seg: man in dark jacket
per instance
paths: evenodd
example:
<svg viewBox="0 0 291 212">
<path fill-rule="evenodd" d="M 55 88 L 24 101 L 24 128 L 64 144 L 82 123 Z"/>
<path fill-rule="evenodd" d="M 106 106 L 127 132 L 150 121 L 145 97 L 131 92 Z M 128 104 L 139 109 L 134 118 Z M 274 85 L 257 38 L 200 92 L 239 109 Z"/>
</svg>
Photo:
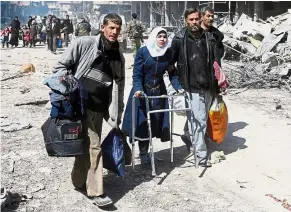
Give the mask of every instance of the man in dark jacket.
<svg viewBox="0 0 291 212">
<path fill-rule="evenodd" d="M 172 65 L 177 63 L 177 65 L 179 80 L 187 95 L 191 102 L 192 111 L 188 115 L 188 126 L 190 130 L 190 134 L 194 134 L 191 138 L 194 153 L 197 155 L 197 163 L 201 166 L 209 166 L 207 151 L 207 147 L 205 141 L 205 137 L 208 115 L 211 104 L 217 88 L 215 83 L 213 66 L 214 56 L 213 47 L 214 49 L 214 41 L 200 26 L 200 22 L 201 16 L 199 10 L 191 8 L 186 10 L 184 15 L 187 26 L 178 32 L 173 39 L 171 46 L 173 53 L 173 58 Z M 190 129 L 192 125 L 194 129 Z"/>
<path fill-rule="evenodd" d="M 57 40 L 60 36 L 60 24 L 55 16 L 54 18 L 53 16 L 52 21 L 51 29 L 52 37 L 51 50 L 55 55 L 57 48 Z"/>
<path fill-rule="evenodd" d="M 53 38 L 52 33 L 52 15 L 48 15 L 48 17 L 46 21 L 46 31 L 47 45 L 48 49 L 46 50 L 52 51 L 52 42 Z"/>
<path fill-rule="evenodd" d="M 69 38 L 69 34 L 73 33 L 73 25 L 70 19 L 69 20 L 69 15 L 66 15 L 66 18 L 63 22 L 62 28 L 63 30 L 64 35 L 65 47 L 68 47 Z"/>
<path fill-rule="evenodd" d="M 28 25 L 29 29 L 31 27 L 33 19 L 32 16 L 29 16 Z"/>
<path fill-rule="evenodd" d="M 215 41 L 215 46 L 214 51 L 215 59 L 219 64 L 221 67 L 221 58 L 223 57 L 224 53 L 224 46 L 222 42 L 223 38 L 224 40 L 224 35 L 218 29 L 213 26 L 214 18 L 214 10 L 208 7 L 207 7 L 202 10 L 202 19 L 201 26 L 205 31 L 210 33 L 210 36 L 213 36 L 216 42 Z"/>
<path fill-rule="evenodd" d="M 112 204 L 112 200 L 104 194 L 103 181 L 103 161 L 101 147 L 101 138 L 103 118 L 113 128 L 117 128 L 121 121 L 124 105 L 123 101 L 125 76 L 124 59 L 123 55 L 119 50 L 119 45 L 117 39 L 121 31 L 122 21 L 120 17 L 116 14 L 109 14 L 104 17 L 102 27 L 102 31 L 97 37 L 85 36 L 75 39 L 73 43 L 66 49 L 57 63 L 53 68 L 53 72 L 62 72 L 65 74 L 70 70 L 75 78 L 81 81 L 88 89 L 88 102 L 87 115 L 83 124 L 85 140 L 84 145 L 84 154 L 76 157 L 73 170 L 71 175 L 74 186 L 79 189 L 85 190 L 93 203 L 99 206 L 104 206 Z"/>
</svg>

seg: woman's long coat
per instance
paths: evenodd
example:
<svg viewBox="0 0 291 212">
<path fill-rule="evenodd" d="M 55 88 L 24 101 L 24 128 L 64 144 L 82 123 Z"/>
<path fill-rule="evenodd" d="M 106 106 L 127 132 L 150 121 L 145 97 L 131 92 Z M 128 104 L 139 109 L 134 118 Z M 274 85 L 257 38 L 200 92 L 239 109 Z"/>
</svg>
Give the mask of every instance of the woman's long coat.
<svg viewBox="0 0 291 212">
<path fill-rule="evenodd" d="M 163 56 L 157 57 L 151 57 L 147 47 L 142 47 L 137 53 L 134 64 L 133 77 L 133 87 L 128 98 L 122 126 L 122 129 L 125 134 L 131 138 L 132 132 L 132 97 L 136 91 L 142 91 L 149 96 L 159 96 L 167 94 L 163 79 L 163 75 L 168 68 L 168 63 L 171 57 L 171 53 L 169 48 Z M 151 123 L 152 137 L 161 138 L 161 141 L 168 141 L 170 138 L 169 113 L 155 113 L 151 115 Z M 142 138 L 149 138 L 148 130 L 145 99 L 140 98 L 136 98 L 135 105 L 135 136 Z M 169 108 L 168 101 L 167 99 L 150 99 L 150 110 L 167 109 Z M 176 71 L 172 71 L 169 75 L 173 87 L 177 90 L 182 88 L 178 80 L 178 77 Z"/>
<path fill-rule="evenodd" d="M 30 39 L 35 41 L 36 39 L 37 41 L 37 24 L 32 24 L 30 28 Z"/>
<path fill-rule="evenodd" d="M 11 37 L 9 42 L 11 46 L 12 45 L 18 46 L 19 31 L 20 29 L 20 22 L 17 20 L 13 20 L 11 24 Z"/>
</svg>

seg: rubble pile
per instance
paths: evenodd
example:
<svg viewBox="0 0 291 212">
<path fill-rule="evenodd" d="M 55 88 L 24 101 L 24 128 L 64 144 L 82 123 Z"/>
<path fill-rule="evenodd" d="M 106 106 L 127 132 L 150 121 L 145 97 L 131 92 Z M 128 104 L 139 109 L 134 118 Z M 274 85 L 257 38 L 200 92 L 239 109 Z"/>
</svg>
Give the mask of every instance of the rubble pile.
<svg viewBox="0 0 291 212">
<path fill-rule="evenodd" d="M 259 88 L 282 87 L 286 87 L 291 93 L 291 8 L 286 13 L 273 17 L 269 17 L 264 21 L 260 19 L 256 22 L 252 21 L 252 18 L 244 14 L 242 14 L 234 26 L 227 23 L 222 24 L 218 29 L 225 34 L 224 43 L 225 47 L 224 64 L 224 68 L 231 82 L 232 87 L 238 88 L 247 87 Z"/>
</svg>

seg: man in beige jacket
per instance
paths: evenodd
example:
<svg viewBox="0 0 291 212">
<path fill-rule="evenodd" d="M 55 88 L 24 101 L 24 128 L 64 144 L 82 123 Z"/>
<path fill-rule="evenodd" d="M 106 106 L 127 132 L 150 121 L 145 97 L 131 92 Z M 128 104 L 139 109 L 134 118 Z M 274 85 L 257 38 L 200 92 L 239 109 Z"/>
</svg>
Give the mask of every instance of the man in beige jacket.
<svg viewBox="0 0 291 212">
<path fill-rule="evenodd" d="M 124 96 L 125 64 L 123 55 L 119 52 L 119 45 L 117 39 L 121 31 L 122 19 L 116 14 L 108 14 L 104 19 L 102 27 L 102 32 L 95 37 L 86 36 L 78 38 L 66 49 L 60 59 L 54 67 L 52 72 L 57 72 L 61 71 L 65 73 L 69 71 L 87 87 L 88 91 L 88 104 L 86 120 L 83 123 L 84 132 L 86 137 L 85 142 L 84 154 L 80 156 L 76 157 L 72 174 L 72 180 L 75 187 L 79 189 L 86 189 L 88 197 L 92 199 L 93 203 L 99 206 L 104 206 L 112 204 L 112 200 L 104 193 L 103 186 L 103 163 L 100 141 L 102 129 L 102 123 L 104 118 L 114 129 L 118 127 L 121 121 L 121 116 L 124 108 L 123 97 Z"/>
</svg>

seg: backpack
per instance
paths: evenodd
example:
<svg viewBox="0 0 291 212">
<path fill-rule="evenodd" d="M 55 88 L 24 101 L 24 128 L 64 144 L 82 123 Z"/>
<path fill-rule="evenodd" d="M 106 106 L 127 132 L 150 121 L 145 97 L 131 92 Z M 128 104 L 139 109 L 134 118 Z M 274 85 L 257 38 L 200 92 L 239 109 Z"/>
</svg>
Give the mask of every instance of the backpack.
<svg viewBox="0 0 291 212">
<path fill-rule="evenodd" d="M 141 38 L 142 36 L 143 31 L 143 27 L 142 27 L 141 23 L 135 20 L 133 20 L 131 27 L 130 33 L 130 37 L 135 38 Z"/>
</svg>

